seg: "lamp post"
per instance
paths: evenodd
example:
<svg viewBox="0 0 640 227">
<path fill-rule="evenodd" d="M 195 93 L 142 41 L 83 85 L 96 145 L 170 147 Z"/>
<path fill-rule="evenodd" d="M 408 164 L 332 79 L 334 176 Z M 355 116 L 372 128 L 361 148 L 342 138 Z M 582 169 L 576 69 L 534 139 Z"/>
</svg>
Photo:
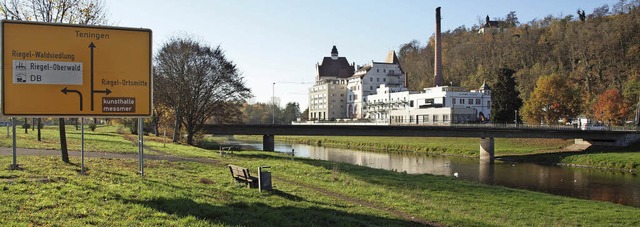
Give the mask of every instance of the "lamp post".
<svg viewBox="0 0 640 227">
<path fill-rule="evenodd" d="M 514 117 L 515 126 L 518 127 L 518 110 L 514 110 L 515 112 L 515 119 Z"/>
<path fill-rule="evenodd" d="M 272 96 L 271 101 L 273 106 L 272 109 L 272 125 L 276 124 L 275 123 L 275 98 L 274 94 L 275 94 L 274 90 L 275 86 L 275 82 L 273 82 L 272 87 Z"/>
</svg>

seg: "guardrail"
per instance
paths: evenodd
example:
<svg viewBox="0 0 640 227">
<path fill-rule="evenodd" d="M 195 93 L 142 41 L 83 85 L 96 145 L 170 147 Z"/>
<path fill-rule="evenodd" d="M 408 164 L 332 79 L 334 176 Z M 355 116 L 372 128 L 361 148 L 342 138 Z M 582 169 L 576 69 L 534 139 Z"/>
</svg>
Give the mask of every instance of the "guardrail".
<svg viewBox="0 0 640 227">
<path fill-rule="evenodd" d="M 454 128 L 472 128 L 511 129 L 529 129 L 552 130 L 571 130 L 594 131 L 619 131 L 636 132 L 640 131 L 640 127 L 631 125 L 619 126 L 607 126 L 603 128 L 593 129 L 585 128 L 578 125 L 541 125 L 519 124 L 495 123 L 456 123 L 444 122 L 430 123 L 432 122 L 425 123 L 407 122 L 409 121 L 400 122 L 396 121 L 392 122 L 388 121 L 308 121 L 306 122 L 292 122 L 293 125 L 349 125 L 360 126 L 371 125 L 382 126 L 386 125 L 393 126 L 418 126 L 422 127 L 435 126 L 448 126 Z"/>
</svg>

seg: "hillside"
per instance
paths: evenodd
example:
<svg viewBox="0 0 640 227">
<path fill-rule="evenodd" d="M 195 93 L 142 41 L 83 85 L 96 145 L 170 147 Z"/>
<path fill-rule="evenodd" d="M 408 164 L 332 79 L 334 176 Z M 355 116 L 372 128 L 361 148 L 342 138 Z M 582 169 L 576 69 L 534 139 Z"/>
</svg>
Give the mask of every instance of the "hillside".
<svg viewBox="0 0 640 227">
<path fill-rule="evenodd" d="M 490 85 L 495 84 L 499 69 L 506 68 L 515 70 L 516 87 L 524 102 L 528 101 L 539 77 L 555 74 L 567 80 L 565 87 L 576 91 L 568 94 L 580 98 L 581 104 L 579 113 L 590 115 L 597 100 L 597 96 L 609 89 L 618 89 L 629 107 L 636 106 L 640 89 L 640 74 L 637 67 L 640 63 L 640 10 L 636 1 L 624 5 L 604 6 L 583 17 L 576 15 L 569 15 L 562 17 L 548 16 L 525 23 L 519 23 L 514 11 L 506 16 L 508 23 L 502 23 L 501 28 L 482 34 L 478 33 L 479 25 L 469 29 L 464 26 L 442 33 L 444 85 L 462 86 L 471 89 L 477 89 L 485 81 Z M 399 57 L 404 71 L 409 74 L 410 90 L 417 90 L 434 85 L 433 74 L 434 42 L 431 36 L 426 46 L 421 46 L 419 41 L 414 40 L 401 46 Z M 627 111 L 625 118 L 633 119 L 634 111 Z"/>
</svg>

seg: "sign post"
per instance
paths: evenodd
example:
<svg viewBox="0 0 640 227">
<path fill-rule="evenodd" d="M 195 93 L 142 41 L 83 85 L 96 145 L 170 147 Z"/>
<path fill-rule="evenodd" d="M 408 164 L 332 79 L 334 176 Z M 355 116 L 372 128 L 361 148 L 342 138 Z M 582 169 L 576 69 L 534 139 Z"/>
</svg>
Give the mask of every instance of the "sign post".
<svg viewBox="0 0 640 227">
<path fill-rule="evenodd" d="M 148 29 L 61 24 L 2 20 L 2 110 L 4 115 L 17 116 L 132 117 L 140 118 L 152 115 L 152 55 L 151 46 L 152 32 Z M 14 155 L 15 153 L 15 119 L 14 121 Z"/>
<path fill-rule="evenodd" d="M 12 148 L 13 154 L 13 158 L 12 169 L 16 169 L 18 168 L 17 159 L 16 139 L 16 125 L 17 121 L 15 117 L 12 118 L 12 142 L 13 144 Z"/>
<path fill-rule="evenodd" d="M 139 172 L 141 176 L 144 176 L 144 149 L 143 136 L 144 132 L 143 121 L 145 119 L 141 118 L 138 118 L 138 133 L 139 139 L 138 143 L 139 149 Z"/>
<path fill-rule="evenodd" d="M 84 150 L 85 152 L 84 145 L 84 129 L 85 131 L 84 122 L 84 118 L 80 118 L 81 120 L 81 174 L 84 175 L 85 175 L 84 157 Z"/>
</svg>

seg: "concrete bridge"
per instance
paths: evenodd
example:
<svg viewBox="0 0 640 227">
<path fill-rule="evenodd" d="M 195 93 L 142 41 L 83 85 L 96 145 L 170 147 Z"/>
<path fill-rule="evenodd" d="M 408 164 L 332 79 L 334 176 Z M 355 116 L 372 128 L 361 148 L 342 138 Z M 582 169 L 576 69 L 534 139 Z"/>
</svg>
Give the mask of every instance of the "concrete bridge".
<svg viewBox="0 0 640 227">
<path fill-rule="evenodd" d="M 494 138 L 549 138 L 574 139 L 594 144 L 601 144 L 613 146 L 626 146 L 640 139 L 640 134 L 636 131 L 596 131 L 582 130 L 569 127 L 543 127 L 539 126 L 533 127 L 512 125 L 508 126 L 483 125 L 437 126 L 400 126 L 378 125 L 205 125 L 205 133 L 217 135 L 263 135 L 263 151 L 274 151 L 274 135 L 283 135 L 330 136 L 381 136 L 404 137 L 473 137 L 480 138 L 480 157 L 482 162 L 494 163 Z"/>
</svg>

